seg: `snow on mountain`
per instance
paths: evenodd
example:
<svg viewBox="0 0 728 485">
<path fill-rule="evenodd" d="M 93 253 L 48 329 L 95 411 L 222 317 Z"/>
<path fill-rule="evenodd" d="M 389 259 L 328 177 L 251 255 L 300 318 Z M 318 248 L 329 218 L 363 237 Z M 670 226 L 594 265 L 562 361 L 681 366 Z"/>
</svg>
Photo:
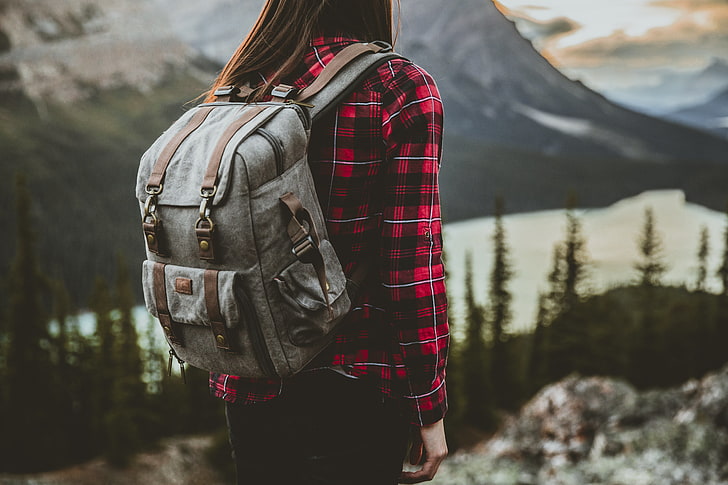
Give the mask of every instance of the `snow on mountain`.
<svg viewBox="0 0 728 485">
<path fill-rule="evenodd" d="M 441 0 L 402 0 L 402 31 L 396 48 L 434 74 L 445 100 L 448 132 L 495 145 L 517 147 L 555 156 L 568 155 L 593 157 L 659 160 L 697 160 L 724 161 L 728 145 L 707 135 L 629 111 L 614 104 L 577 82 L 572 82 L 547 62 L 489 0 L 459 0 L 445 9 Z M 225 62 L 253 22 L 263 2 L 259 0 L 214 0 L 202 5 L 191 0 L 154 0 L 167 14 L 178 35 L 220 63 Z M 588 130 L 575 132 L 563 129 L 565 124 L 543 123 L 558 119 L 589 126 Z"/>
<path fill-rule="evenodd" d="M 719 283 L 714 274 L 720 263 L 720 253 L 723 248 L 723 232 L 728 221 L 725 215 L 694 204 L 686 203 L 684 194 L 679 190 L 647 192 L 618 202 L 607 208 L 576 211 L 582 221 L 587 253 L 591 262 L 589 269 L 589 286 L 599 291 L 615 285 L 633 282 L 636 276 L 633 265 L 639 258 L 637 242 L 644 223 L 644 212 L 647 207 L 653 208 L 658 232 L 663 239 L 664 257 L 669 267 L 665 280 L 669 284 L 687 284 L 691 286 L 697 275 L 697 254 L 700 231 L 704 225 L 710 232 L 709 289 L 719 290 Z M 551 266 L 554 246 L 565 238 L 565 222 L 564 211 L 558 210 L 509 215 L 503 218 L 515 274 L 510 286 L 514 308 L 513 330 L 529 329 L 535 319 L 539 292 L 547 290 L 546 276 Z M 491 239 L 495 222 L 492 218 L 480 218 L 444 225 L 445 248 L 447 252 L 448 286 L 456 319 L 463 310 L 465 254 L 472 253 L 475 295 L 484 303 L 492 261 L 493 245 Z"/>
</svg>

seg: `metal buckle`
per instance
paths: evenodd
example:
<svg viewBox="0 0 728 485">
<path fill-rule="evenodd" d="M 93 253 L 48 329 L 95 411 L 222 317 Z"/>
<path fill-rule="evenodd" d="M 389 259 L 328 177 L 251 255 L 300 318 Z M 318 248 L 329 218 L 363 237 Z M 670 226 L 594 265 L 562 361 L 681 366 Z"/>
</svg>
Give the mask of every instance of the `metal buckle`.
<svg viewBox="0 0 728 485">
<path fill-rule="evenodd" d="M 225 96 L 232 96 L 236 95 L 240 92 L 240 88 L 230 85 L 232 86 L 224 86 L 219 88 L 214 92 L 214 96 L 218 97 Z"/>
<path fill-rule="evenodd" d="M 215 186 L 211 189 L 201 188 L 200 191 L 200 196 L 204 198 L 211 198 L 215 196 L 217 192 L 217 186 Z"/>
<path fill-rule="evenodd" d="M 384 53 L 393 51 L 393 46 L 390 44 L 384 41 L 377 40 L 370 43 L 383 48 L 380 52 Z"/>
<path fill-rule="evenodd" d="M 200 203 L 199 216 L 200 220 L 205 219 L 210 217 L 211 211 L 207 204 L 209 204 L 211 199 L 207 198 L 203 198 L 201 204 Z"/>
<path fill-rule="evenodd" d="M 196 229 L 200 228 L 200 223 L 203 222 L 207 223 L 209 225 L 209 229 L 211 232 L 214 231 L 215 224 L 213 222 L 210 217 L 206 217 L 204 218 L 198 218 L 198 219 L 195 224 L 195 229 Z"/>
<path fill-rule="evenodd" d="M 306 253 L 311 249 L 316 246 L 315 242 L 310 234 L 293 243 L 292 253 L 296 256 L 296 258 L 303 262 L 307 262 L 303 259 Z"/>
<path fill-rule="evenodd" d="M 154 195 L 150 195 L 145 202 L 144 207 L 144 215 L 143 220 L 151 216 L 156 219 L 156 214 L 155 216 L 156 211 L 157 197 Z"/>
<path fill-rule="evenodd" d="M 292 86 L 286 85 L 278 85 L 271 90 L 271 95 L 276 98 L 288 99 L 290 97 L 298 93 L 298 89 Z"/>
<path fill-rule="evenodd" d="M 163 184 L 161 184 L 157 187 L 153 187 L 149 185 L 148 184 L 145 188 L 145 192 L 150 195 L 155 196 L 161 194 L 163 190 Z"/>
</svg>

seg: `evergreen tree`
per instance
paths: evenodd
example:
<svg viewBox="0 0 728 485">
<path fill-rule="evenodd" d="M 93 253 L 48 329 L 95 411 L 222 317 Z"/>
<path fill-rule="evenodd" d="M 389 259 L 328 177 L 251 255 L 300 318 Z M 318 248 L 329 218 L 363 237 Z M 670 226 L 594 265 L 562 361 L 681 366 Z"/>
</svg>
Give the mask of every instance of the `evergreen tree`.
<svg viewBox="0 0 728 485">
<path fill-rule="evenodd" d="M 75 449 L 64 445 L 72 438 L 76 443 L 78 437 L 74 432 L 73 405 L 72 384 L 76 382 L 73 369 L 71 368 L 69 359 L 70 339 L 68 329 L 68 323 L 70 311 L 70 297 L 64 285 L 59 281 L 54 281 L 52 285 L 53 295 L 53 318 L 57 326 L 56 334 L 52 341 L 53 361 L 55 368 L 53 386 L 62 392 L 54 404 L 51 412 L 56 415 L 56 435 L 57 441 L 53 444 L 61 462 L 66 462 L 72 460 Z"/>
<path fill-rule="evenodd" d="M 709 241 L 709 231 L 707 226 L 703 226 L 701 229 L 699 247 L 697 254 L 698 262 L 698 275 L 696 281 L 696 291 L 704 291 L 706 287 L 706 282 L 708 273 L 707 260 L 710 252 Z"/>
<path fill-rule="evenodd" d="M 722 287 L 722 295 L 728 297 L 728 204 L 726 210 L 726 225 L 724 230 L 723 245 L 723 250 L 722 263 L 720 267 L 716 272 L 721 281 Z"/>
<path fill-rule="evenodd" d="M 586 282 L 588 259 L 586 253 L 586 242 L 582 234 L 581 221 L 575 214 L 573 208 L 568 208 L 566 213 L 567 223 L 566 237 L 563 246 L 564 269 L 562 286 L 564 303 L 567 309 L 573 307 L 583 295 L 585 280 Z"/>
<path fill-rule="evenodd" d="M 556 244 L 553 249 L 552 256 L 552 266 L 547 278 L 548 290 L 544 298 L 543 316 L 545 324 L 551 321 L 565 309 L 565 290 L 564 286 L 565 274 L 565 252 L 562 244 Z"/>
<path fill-rule="evenodd" d="M 495 202 L 495 229 L 492 237 L 494 248 L 494 254 L 493 265 L 490 276 L 488 317 L 492 340 L 491 380 L 493 384 L 493 393 L 497 406 L 508 407 L 517 400 L 517 392 L 514 388 L 514 381 L 515 377 L 508 362 L 505 343 L 505 331 L 511 320 L 511 306 L 512 296 L 507 286 L 513 276 L 513 272 L 506 240 L 506 235 L 503 223 L 503 215 L 504 207 L 502 198 L 498 197 Z"/>
<path fill-rule="evenodd" d="M 0 417 L 3 438 L 0 442 L 0 470 L 11 471 L 28 471 L 51 466 L 55 456 L 49 431 L 54 429 L 53 415 L 48 411 L 55 398 L 55 390 L 46 378 L 53 375 L 45 299 L 48 288 L 46 278 L 41 274 L 40 265 L 35 251 L 36 237 L 32 228 L 31 197 L 24 176 L 18 175 L 15 180 L 16 196 L 16 242 L 15 255 L 7 280 L 8 303 L 6 329 L 6 351 L 4 381 L 1 386 L 5 389 L 3 407 Z"/>
<path fill-rule="evenodd" d="M 638 241 L 639 248 L 642 260 L 634 265 L 637 271 L 639 276 L 638 280 L 640 285 L 646 287 L 653 287 L 660 286 L 663 275 L 667 271 L 667 267 L 663 260 L 662 252 L 663 248 L 661 239 L 656 230 L 655 224 L 654 213 L 651 207 L 645 208 L 645 217 L 642 232 Z"/>
<path fill-rule="evenodd" d="M 546 349 L 549 343 L 546 341 L 547 333 L 547 326 L 549 322 L 548 296 L 540 292 L 538 300 L 538 307 L 535 326 L 532 336 L 532 344 L 528 367 L 526 388 L 529 393 L 535 392 L 545 384 L 547 380 L 547 376 L 546 371 L 548 367 Z"/>
<path fill-rule="evenodd" d="M 95 371 L 92 378 L 93 388 L 91 398 L 91 424 L 95 447 L 103 450 L 108 440 L 105 417 L 112 404 L 111 387 L 116 378 L 113 355 L 115 336 L 112 314 L 113 305 L 109 288 L 107 283 L 102 277 L 97 277 L 94 282 L 93 288 L 89 303 L 89 308 L 94 314 L 96 326 L 96 342 L 94 348 L 93 364 Z"/>
<path fill-rule="evenodd" d="M 107 446 L 107 457 L 114 466 L 125 466 L 129 460 L 142 446 L 140 423 L 140 418 L 143 414 L 145 401 L 145 386 L 142 380 L 142 364 L 137 332 L 135 328 L 132 313 L 134 300 L 127 268 L 123 258 L 119 257 L 117 261 L 116 303 L 115 338 L 112 349 L 113 362 L 115 379 L 111 383 L 111 406 L 105 421 L 108 439 Z"/>
<path fill-rule="evenodd" d="M 462 355 L 462 339 L 459 333 L 459 323 L 455 320 L 452 310 L 452 305 L 448 305 L 448 319 L 450 331 L 450 344 L 448 356 L 447 376 L 448 416 L 446 427 L 448 445 L 454 450 L 465 444 L 463 437 L 466 424 L 464 412 L 467 407 L 467 394 L 463 377 L 464 367 Z M 450 292 L 450 287 L 451 276 L 445 264 L 446 287 L 449 302 L 453 301 Z M 443 261 L 447 262 L 447 254 L 443 253 Z"/>
<path fill-rule="evenodd" d="M 465 278 L 466 329 L 465 342 L 463 346 L 462 362 L 463 368 L 463 380 L 467 395 L 466 407 L 464 411 L 465 421 L 472 426 L 482 430 L 489 429 L 493 426 L 495 421 L 493 412 L 494 406 L 492 395 L 492 384 L 489 371 L 488 352 L 484 334 L 485 328 L 485 317 L 483 309 L 475 300 L 473 285 L 472 256 L 467 253 L 465 267 L 466 273 Z"/>
</svg>

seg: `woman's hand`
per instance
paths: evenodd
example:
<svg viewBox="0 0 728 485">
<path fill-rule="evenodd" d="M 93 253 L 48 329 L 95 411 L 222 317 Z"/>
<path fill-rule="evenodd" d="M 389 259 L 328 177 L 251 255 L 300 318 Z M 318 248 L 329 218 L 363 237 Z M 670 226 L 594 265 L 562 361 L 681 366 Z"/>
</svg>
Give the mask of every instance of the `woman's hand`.
<svg viewBox="0 0 728 485">
<path fill-rule="evenodd" d="M 409 458 L 409 462 L 413 465 L 419 465 L 425 459 L 421 469 L 414 472 L 403 472 L 400 476 L 400 483 L 405 484 L 414 484 L 432 480 L 436 474 L 441 463 L 448 454 L 444 428 L 444 421 L 441 420 L 433 424 L 422 426 L 414 436 Z"/>
</svg>

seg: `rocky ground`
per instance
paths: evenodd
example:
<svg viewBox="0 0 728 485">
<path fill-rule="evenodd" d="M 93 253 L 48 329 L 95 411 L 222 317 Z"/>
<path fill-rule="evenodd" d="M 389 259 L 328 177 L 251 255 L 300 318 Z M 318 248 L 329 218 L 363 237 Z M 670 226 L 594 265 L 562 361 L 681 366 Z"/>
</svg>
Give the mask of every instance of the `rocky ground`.
<svg viewBox="0 0 728 485">
<path fill-rule="evenodd" d="M 439 485 L 728 485 L 728 367 L 675 389 L 640 392 L 624 382 L 612 379 L 570 377 L 541 391 L 488 442 L 470 451 L 457 453 L 445 462 L 434 484 Z M 164 485 L 222 484 L 223 480 L 212 471 L 204 456 L 212 441 L 208 436 L 167 439 L 157 451 L 139 455 L 129 469 L 121 471 L 113 469 L 100 460 L 62 471 L 32 476 L 0 476 L 0 485 L 81 485 L 145 483 Z"/>
<path fill-rule="evenodd" d="M 448 460 L 439 476 L 433 483 L 443 485 L 728 485 L 728 366 L 721 371 L 687 383 L 679 388 L 661 391 L 639 392 L 624 382 L 603 378 L 583 378 L 572 377 L 544 389 L 523 408 L 519 415 L 509 420 L 501 431 L 478 451 L 457 454 Z"/>
</svg>

